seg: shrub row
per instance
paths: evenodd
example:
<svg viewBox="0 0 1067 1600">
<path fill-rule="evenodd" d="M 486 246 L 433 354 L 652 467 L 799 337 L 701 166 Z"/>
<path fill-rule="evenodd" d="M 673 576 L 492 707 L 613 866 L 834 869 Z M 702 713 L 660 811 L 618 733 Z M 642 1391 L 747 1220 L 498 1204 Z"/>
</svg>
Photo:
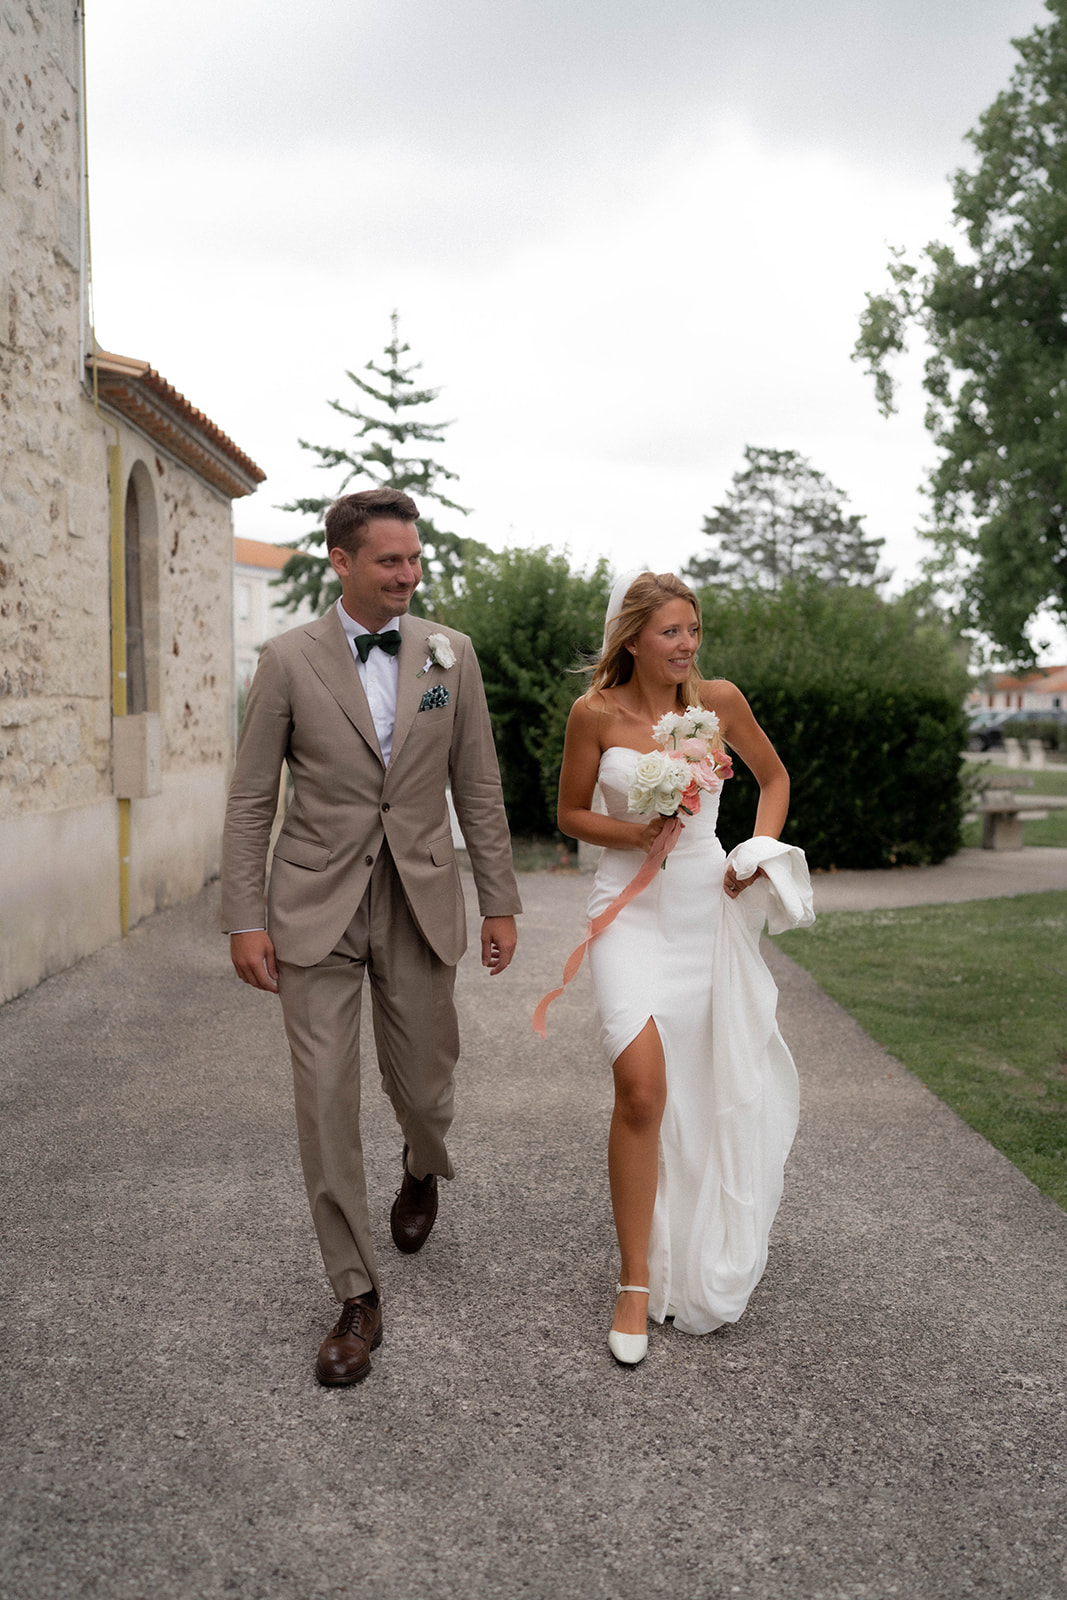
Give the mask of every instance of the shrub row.
<svg viewBox="0 0 1067 1600">
<path fill-rule="evenodd" d="M 784 761 L 791 778 L 790 812 L 782 838 L 803 848 L 811 868 L 872 868 L 940 862 L 959 848 L 964 803 L 957 773 L 964 722 L 958 703 L 933 694 L 887 692 L 874 689 L 844 697 L 837 690 L 809 689 L 798 695 L 789 685 L 759 685 L 749 695 L 753 710 Z M 720 813 L 720 836 L 727 849 L 752 833 L 759 789 L 742 761 L 735 759 L 735 778 L 724 785 Z"/>
<path fill-rule="evenodd" d="M 966 732 L 962 706 L 967 684 L 963 653 L 941 619 L 913 596 L 885 602 L 869 591 L 807 583 L 774 592 L 704 590 L 704 675 L 729 677 L 741 687 L 791 773 L 793 799 L 784 838 L 803 847 L 813 868 L 875 867 L 940 861 L 959 848 L 963 804 L 958 773 Z M 465 564 L 462 587 L 435 614 L 472 635 L 481 661 L 513 832 L 555 835 L 555 798 L 567 712 L 587 681 L 572 670 L 577 659 L 598 646 L 610 577 L 603 562 L 590 573 L 574 573 L 565 554 L 547 548 L 483 554 Z M 755 782 L 740 760 L 723 793 L 720 830 L 727 847 L 752 833 L 756 804 Z"/>
<path fill-rule="evenodd" d="M 1058 721 L 1051 717 L 1043 717 L 1040 712 L 1035 712 L 1024 721 L 1020 721 L 1009 725 L 1005 731 L 1011 736 L 1027 742 L 1039 744 L 1047 750 L 1067 751 L 1067 722 Z"/>
<path fill-rule="evenodd" d="M 791 775 L 791 807 L 783 838 L 802 847 L 812 868 L 870 868 L 939 862 L 959 849 L 964 802 L 959 780 L 959 754 L 966 742 L 966 722 L 961 708 L 967 684 L 963 652 L 940 618 L 913 596 L 885 602 L 869 591 L 800 584 L 773 593 L 703 593 L 706 671 L 732 679 L 743 690 Z M 727 848 L 752 833 L 758 790 L 743 762 L 735 762 L 736 778 L 727 783 L 722 796 L 720 834 Z"/>
<path fill-rule="evenodd" d="M 465 563 L 461 589 L 435 608 L 435 616 L 472 636 L 481 666 L 511 829 L 517 835 L 558 836 L 555 820 L 556 795 L 567 715 L 588 681 L 573 670 L 582 653 L 599 645 L 611 579 L 604 561 L 588 573 L 573 571 L 566 553 L 544 547 L 483 553 Z"/>
</svg>

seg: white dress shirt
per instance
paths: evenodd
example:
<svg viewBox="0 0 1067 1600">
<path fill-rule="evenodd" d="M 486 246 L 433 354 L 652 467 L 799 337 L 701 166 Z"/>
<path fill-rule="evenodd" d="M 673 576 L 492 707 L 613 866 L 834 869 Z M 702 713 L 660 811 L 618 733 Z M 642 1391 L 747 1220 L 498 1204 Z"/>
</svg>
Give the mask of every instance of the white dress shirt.
<svg viewBox="0 0 1067 1600">
<path fill-rule="evenodd" d="M 367 662 L 361 662 L 357 653 L 355 641 L 358 636 L 380 631 L 389 631 L 393 624 L 379 630 L 367 629 L 350 616 L 339 599 L 336 604 L 337 613 L 349 643 L 367 698 L 384 762 L 389 765 L 396 708 L 398 680 L 398 656 L 389 654 L 378 646 L 370 650 Z"/>
</svg>

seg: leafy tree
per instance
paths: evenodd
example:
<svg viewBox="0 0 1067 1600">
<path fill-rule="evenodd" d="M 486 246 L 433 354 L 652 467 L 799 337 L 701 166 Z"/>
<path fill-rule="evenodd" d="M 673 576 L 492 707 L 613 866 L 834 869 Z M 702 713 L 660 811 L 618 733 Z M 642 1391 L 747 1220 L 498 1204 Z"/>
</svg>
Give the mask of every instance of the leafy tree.
<svg viewBox="0 0 1067 1600">
<path fill-rule="evenodd" d="M 909 329 L 917 328 L 929 344 L 924 377 L 928 427 L 942 454 L 928 481 L 937 551 L 932 570 L 957 583 L 962 615 L 1017 661 L 1033 659 L 1026 629 L 1042 608 L 1067 618 L 1067 0 L 1046 0 L 1052 21 L 1014 43 L 1020 58 L 1007 89 L 1000 93 L 967 137 L 977 156 L 976 167 L 953 175 L 954 215 L 966 245 L 929 244 L 918 267 L 895 252 L 887 293 L 869 295 L 854 356 L 873 373 L 877 401 L 886 415 L 895 408 L 890 358 L 904 350 Z"/>
<path fill-rule="evenodd" d="M 434 615 L 472 636 L 483 674 L 511 827 L 517 834 L 555 834 L 555 809 L 566 719 L 571 706 L 587 682 L 572 671 L 585 653 L 599 647 L 612 576 L 603 560 L 589 573 L 572 571 L 566 554 L 543 548 L 486 552 L 466 565 L 462 592 L 453 592 Z"/>
<path fill-rule="evenodd" d="M 705 518 L 703 532 L 715 542 L 712 554 L 693 556 L 684 573 L 696 585 L 724 579 L 774 590 L 793 578 L 812 577 L 829 584 L 875 584 L 881 579 L 876 569 L 883 541 L 865 533 L 861 516 L 846 511 L 847 496 L 798 452 L 748 446 L 744 450 L 745 467 L 734 475 L 727 498 Z"/>
<path fill-rule="evenodd" d="M 320 518 L 333 500 L 354 486 L 358 488 L 387 486 L 410 492 L 420 506 L 427 500 L 442 508 L 465 515 L 467 511 L 446 495 L 441 487 L 458 477 L 419 447 L 441 442 L 450 423 L 426 421 L 415 413 L 435 400 L 440 390 L 419 388 L 412 379 L 420 363 L 402 364 L 411 347 L 400 341 L 397 312 L 391 313 L 391 338 L 384 351 L 384 365 L 370 360 L 363 370 L 374 375 L 375 382 L 349 371 L 346 375 L 360 393 L 350 406 L 332 399 L 329 406 L 356 424 L 352 441 L 347 445 L 318 445 L 299 439 L 300 447 L 319 456 L 317 467 L 328 470 L 341 469 L 342 475 L 334 493 L 323 497 L 302 497 L 287 504 L 281 509 Z M 293 553 L 275 583 L 285 591 L 280 604 L 293 612 L 305 599 L 319 613 L 336 600 L 341 590 L 326 557 L 315 552 L 325 546 L 325 533 L 321 524 L 290 543 Z M 424 581 L 412 607 L 425 615 L 459 581 L 464 556 L 486 550 L 478 543 L 438 529 L 428 516 L 417 523 L 424 550 Z M 364 410 L 363 395 L 382 410 Z"/>
</svg>

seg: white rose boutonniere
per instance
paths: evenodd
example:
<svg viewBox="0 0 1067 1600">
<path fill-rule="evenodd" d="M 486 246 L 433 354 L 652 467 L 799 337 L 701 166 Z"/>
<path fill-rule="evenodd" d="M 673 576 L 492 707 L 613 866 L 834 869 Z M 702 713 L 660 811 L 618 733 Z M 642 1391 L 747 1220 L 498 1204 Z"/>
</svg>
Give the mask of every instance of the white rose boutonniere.
<svg viewBox="0 0 1067 1600">
<path fill-rule="evenodd" d="M 417 677 L 424 676 L 434 664 L 446 671 L 455 664 L 456 655 L 446 635 L 439 633 L 435 633 L 428 636 L 427 643 L 430 652 L 424 665 Z"/>
</svg>

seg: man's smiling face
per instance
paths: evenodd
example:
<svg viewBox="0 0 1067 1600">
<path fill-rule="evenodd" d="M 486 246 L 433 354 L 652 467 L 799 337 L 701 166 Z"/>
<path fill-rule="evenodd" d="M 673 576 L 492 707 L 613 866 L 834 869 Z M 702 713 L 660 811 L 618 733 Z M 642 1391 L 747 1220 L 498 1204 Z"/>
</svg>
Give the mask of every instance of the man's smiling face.
<svg viewBox="0 0 1067 1600">
<path fill-rule="evenodd" d="M 371 631 L 379 631 L 408 611 L 412 596 L 422 577 L 420 540 L 415 523 L 392 518 L 373 519 L 365 527 L 363 541 L 354 557 L 338 546 L 330 550 L 330 561 L 341 580 L 343 606 L 348 614 Z"/>
</svg>

